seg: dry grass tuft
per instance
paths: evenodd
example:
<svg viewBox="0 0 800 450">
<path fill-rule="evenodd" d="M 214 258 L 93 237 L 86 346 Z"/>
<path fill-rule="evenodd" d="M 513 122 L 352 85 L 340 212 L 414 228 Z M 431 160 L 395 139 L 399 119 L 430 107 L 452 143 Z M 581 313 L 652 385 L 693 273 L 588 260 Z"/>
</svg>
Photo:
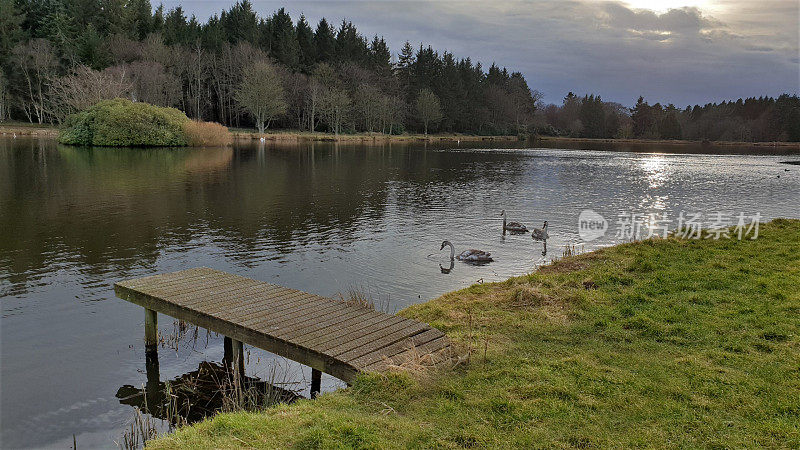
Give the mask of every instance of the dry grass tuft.
<svg viewBox="0 0 800 450">
<path fill-rule="evenodd" d="M 460 365 L 468 362 L 470 357 L 470 351 L 462 346 L 452 343 L 451 345 L 441 350 L 434 352 L 427 352 L 412 345 L 404 352 L 391 358 L 384 358 L 384 366 L 387 371 L 409 373 L 416 377 L 424 377 L 431 373 L 435 369 L 442 368 L 450 370 Z"/>
<path fill-rule="evenodd" d="M 349 288 L 345 294 L 339 293 L 339 300 L 349 306 L 354 306 L 361 307 L 372 310 L 376 310 L 375 304 L 368 292 L 362 287 L 353 286 Z"/>
<path fill-rule="evenodd" d="M 513 308 L 522 308 L 539 307 L 549 303 L 550 299 L 548 296 L 541 292 L 538 286 L 526 285 L 522 285 L 513 290 L 510 297 L 510 303 Z"/>
<path fill-rule="evenodd" d="M 372 291 L 362 286 L 352 286 L 347 289 L 346 293 L 339 293 L 337 299 L 347 305 L 361 307 L 371 310 L 392 314 L 397 311 L 391 310 L 390 302 L 390 296 L 385 296 L 384 300 L 380 294 Z"/>
<path fill-rule="evenodd" d="M 200 147 L 223 147 L 231 145 L 232 141 L 232 136 L 227 127 L 217 123 L 193 120 L 183 124 L 183 130 L 189 146 Z"/>
<path fill-rule="evenodd" d="M 116 442 L 119 448 L 125 450 L 137 450 L 140 448 L 144 448 L 147 442 L 157 437 L 158 433 L 155 419 L 148 415 L 143 414 L 139 408 L 135 408 L 135 412 L 134 417 L 128 428 L 124 432 L 120 442 Z"/>
</svg>

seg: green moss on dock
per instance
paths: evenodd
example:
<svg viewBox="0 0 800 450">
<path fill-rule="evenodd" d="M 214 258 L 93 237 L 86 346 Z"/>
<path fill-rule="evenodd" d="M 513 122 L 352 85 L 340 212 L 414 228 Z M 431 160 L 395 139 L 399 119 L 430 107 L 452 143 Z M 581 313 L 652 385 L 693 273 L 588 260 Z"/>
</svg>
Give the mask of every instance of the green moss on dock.
<svg viewBox="0 0 800 450">
<path fill-rule="evenodd" d="M 499 283 L 473 286 L 404 310 L 401 314 L 430 323 L 473 351 L 470 363 L 456 369 L 420 374 L 364 375 L 349 389 L 323 395 L 317 400 L 275 407 L 260 413 L 222 414 L 210 420 L 180 430 L 151 444 L 153 448 L 248 447 L 280 448 L 369 447 L 395 448 L 468 447 L 800 447 L 800 220 L 777 220 L 762 226 L 758 240 L 655 240 L 623 245 L 565 259 L 532 274 Z"/>
</svg>

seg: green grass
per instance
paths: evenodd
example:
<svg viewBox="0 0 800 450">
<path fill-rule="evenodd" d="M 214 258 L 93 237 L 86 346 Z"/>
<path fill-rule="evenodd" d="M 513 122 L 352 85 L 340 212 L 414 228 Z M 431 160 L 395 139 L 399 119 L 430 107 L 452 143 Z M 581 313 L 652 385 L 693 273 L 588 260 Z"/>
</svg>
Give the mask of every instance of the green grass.
<svg viewBox="0 0 800 450">
<path fill-rule="evenodd" d="M 260 413 L 226 413 L 153 442 L 153 448 L 194 447 L 417 447 L 708 447 L 800 447 L 800 220 L 776 220 L 763 226 L 757 241 L 656 240 L 623 245 L 563 260 L 536 273 L 494 284 L 477 285 L 404 310 L 401 314 L 431 323 L 465 346 L 475 348 L 469 364 L 453 370 L 439 370 L 423 375 L 398 374 L 361 376 L 351 388 L 287 406 L 281 405 Z"/>
</svg>

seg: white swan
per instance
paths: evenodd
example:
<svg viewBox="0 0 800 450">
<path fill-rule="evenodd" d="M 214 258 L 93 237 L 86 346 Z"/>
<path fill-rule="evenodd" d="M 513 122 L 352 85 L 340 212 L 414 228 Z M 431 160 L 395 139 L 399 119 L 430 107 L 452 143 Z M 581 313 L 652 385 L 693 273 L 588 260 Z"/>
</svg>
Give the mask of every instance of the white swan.
<svg viewBox="0 0 800 450">
<path fill-rule="evenodd" d="M 446 246 L 450 246 L 450 260 L 456 259 L 467 262 L 490 262 L 494 260 L 491 257 L 490 253 L 475 249 L 469 249 L 464 251 L 455 258 L 455 250 L 453 244 L 446 240 L 441 243 L 440 251 Z"/>
<path fill-rule="evenodd" d="M 261 137 L 260 140 L 260 142 L 265 142 L 265 137 Z"/>
<path fill-rule="evenodd" d="M 549 237 L 547 230 L 548 222 L 544 221 L 543 227 L 541 229 L 537 228 L 534 228 L 531 233 L 534 240 L 546 241 Z"/>
<path fill-rule="evenodd" d="M 503 231 L 509 231 L 513 233 L 527 233 L 528 229 L 522 224 L 518 222 L 507 222 L 505 210 L 501 211 L 501 217 L 503 217 Z"/>
</svg>

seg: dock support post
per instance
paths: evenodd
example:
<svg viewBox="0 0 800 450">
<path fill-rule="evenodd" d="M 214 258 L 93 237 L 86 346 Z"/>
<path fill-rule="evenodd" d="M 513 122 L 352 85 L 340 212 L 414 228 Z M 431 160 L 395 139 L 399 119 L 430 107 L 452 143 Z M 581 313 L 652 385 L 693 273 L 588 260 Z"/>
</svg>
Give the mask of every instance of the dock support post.
<svg viewBox="0 0 800 450">
<path fill-rule="evenodd" d="M 322 372 L 316 369 L 312 368 L 311 377 L 311 382 L 310 397 L 313 399 L 317 397 L 321 390 L 321 378 Z"/>
<path fill-rule="evenodd" d="M 243 343 L 237 340 L 231 339 L 232 355 L 232 362 L 235 379 L 239 380 L 243 379 L 245 373 L 244 368 L 244 362 Z"/>
<path fill-rule="evenodd" d="M 145 308 L 145 343 L 146 353 L 157 352 L 158 336 L 157 311 Z"/>
</svg>

